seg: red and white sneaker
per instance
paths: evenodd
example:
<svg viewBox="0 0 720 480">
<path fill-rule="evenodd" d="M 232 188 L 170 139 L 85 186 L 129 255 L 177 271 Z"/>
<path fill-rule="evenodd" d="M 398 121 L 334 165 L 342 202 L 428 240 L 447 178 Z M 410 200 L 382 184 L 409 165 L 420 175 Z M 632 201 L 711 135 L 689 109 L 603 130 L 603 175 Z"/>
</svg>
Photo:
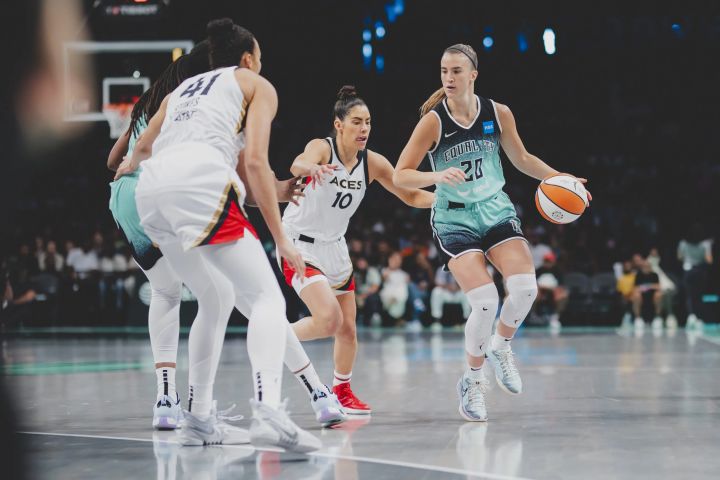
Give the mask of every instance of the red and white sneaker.
<svg viewBox="0 0 720 480">
<path fill-rule="evenodd" d="M 345 412 L 349 414 L 371 414 L 371 408 L 365 403 L 359 400 L 351 390 L 349 381 L 338 385 L 333 386 L 333 391 L 342 405 Z"/>
</svg>

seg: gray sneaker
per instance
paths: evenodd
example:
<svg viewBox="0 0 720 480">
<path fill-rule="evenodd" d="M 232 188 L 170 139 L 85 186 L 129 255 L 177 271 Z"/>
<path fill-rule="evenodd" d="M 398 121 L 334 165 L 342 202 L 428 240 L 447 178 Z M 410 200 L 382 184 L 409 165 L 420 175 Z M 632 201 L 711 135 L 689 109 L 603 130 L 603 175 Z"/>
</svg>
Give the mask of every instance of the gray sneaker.
<svg viewBox="0 0 720 480">
<path fill-rule="evenodd" d="M 484 375 L 478 379 L 472 379 L 464 373 L 457 385 L 457 390 L 460 402 L 459 411 L 462 417 L 468 421 L 479 422 L 484 422 L 488 419 L 485 401 L 485 393 L 489 386 L 489 382 Z"/>
<path fill-rule="evenodd" d="M 311 405 L 315 413 L 317 421 L 325 428 L 344 422 L 347 418 L 342 406 L 336 396 L 327 386 L 323 385 L 312 392 L 312 398 Z"/>
<path fill-rule="evenodd" d="M 276 409 L 254 399 L 250 399 L 250 404 L 253 412 L 253 416 L 249 432 L 251 444 L 256 447 L 279 447 L 289 451 L 300 453 L 305 453 L 317 450 L 322 447 L 320 440 L 300 428 L 290 419 L 286 410 L 287 400 L 283 401 L 280 407 Z"/>
<path fill-rule="evenodd" d="M 487 357 L 494 369 L 497 382 L 503 390 L 510 394 L 518 394 L 522 392 L 522 380 L 515 364 L 514 356 L 512 350 L 509 348 L 505 350 L 492 350 L 487 353 Z"/>
<path fill-rule="evenodd" d="M 213 402 L 213 407 L 211 413 L 207 419 L 202 420 L 188 411 L 184 411 L 184 416 L 178 436 L 178 443 L 184 446 L 195 446 L 228 444 L 246 444 L 250 443 L 250 435 L 248 430 L 229 425 L 224 421 L 236 421 L 242 419 L 242 415 L 234 416 L 226 416 L 234 405 L 228 409 L 217 413 L 216 402 Z"/>
</svg>

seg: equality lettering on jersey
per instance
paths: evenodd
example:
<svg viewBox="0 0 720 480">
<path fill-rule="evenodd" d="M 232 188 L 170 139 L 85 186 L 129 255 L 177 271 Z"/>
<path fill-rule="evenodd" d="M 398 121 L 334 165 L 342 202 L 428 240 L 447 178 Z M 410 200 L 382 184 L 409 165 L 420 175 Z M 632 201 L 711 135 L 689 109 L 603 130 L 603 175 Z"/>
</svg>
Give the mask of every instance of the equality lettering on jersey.
<svg viewBox="0 0 720 480">
<path fill-rule="evenodd" d="M 496 152 L 498 148 L 497 143 L 489 140 L 484 140 L 471 139 L 469 140 L 463 141 L 447 149 L 443 154 L 444 160 L 447 163 L 465 154 L 470 153 L 481 152 L 484 154 L 490 154 Z"/>
</svg>

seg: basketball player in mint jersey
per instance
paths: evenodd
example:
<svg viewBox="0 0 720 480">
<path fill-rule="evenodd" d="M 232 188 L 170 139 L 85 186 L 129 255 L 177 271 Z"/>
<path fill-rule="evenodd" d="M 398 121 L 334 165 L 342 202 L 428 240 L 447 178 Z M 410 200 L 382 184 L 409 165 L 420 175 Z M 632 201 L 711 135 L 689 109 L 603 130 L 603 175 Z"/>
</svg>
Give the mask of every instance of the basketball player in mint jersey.
<svg viewBox="0 0 720 480">
<path fill-rule="evenodd" d="M 476 53 L 469 45 L 457 44 L 446 49 L 441 60 L 441 87 L 421 107 L 422 117 L 402 153 L 395 170 L 394 181 L 399 186 L 420 188 L 436 184 L 436 200 L 431 211 L 431 224 L 435 241 L 450 270 L 467 296 L 472 310 L 465 327 L 465 345 L 468 368 L 457 384 L 460 414 L 468 421 L 487 421 L 487 415 L 484 396 L 488 383 L 481 370 L 486 356 L 494 367 L 496 379 L 502 389 L 511 394 L 522 393 L 522 383 L 510 346 L 511 340 L 529 312 L 537 294 L 537 287 L 532 259 L 512 202 L 502 189 L 505 183 L 499 153 L 501 146 L 513 165 L 525 174 L 539 180 L 557 172 L 526 150 L 517 132 L 514 118 L 509 107 L 475 95 L 474 83 L 478 75 Z M 507 295 L 503 304 L 495 334 L 491 335 L 499 301 L 497 290 L 486 268 L 486 261 L 490 261 L 504 277 Z M 427 154 L 433 172 L 421 172 L 416 169 Z"/>
<path fill-rule="evenodd" d="M 334 355 L 335 367 L 333 389 L 347 413 L 370 414 L 370 407 L 356 397 L 349 386 L 357 348 L 355 286 L 353 280 L 353 269 L 344 236 L 350 219 L 359 206 L 368 185 L 376 181 L 407 204 L 417 208 L 429 208 L 434 200 L 433 194 L 424 190 L 394 186 L 392 179 L 393 169 L 386 157 L 366 148 L 371 128 L 369 108 L 350 85 L 340 89 L 334 108 L 334 124 L 335 136 L 310 141 L 303 152 L 293 162 L 291 169 L 293 175 L 309 178 L 310 183 L 299 206 L 289 205 L 283 215 L 283 226 L 302 255 L 307 267 L 304 277 L 298 278 L 289 264 L 283 260 L 282 267 L 288 284 L 292 286 L 309 309 L 312 314 L 291 325 L 300 340 L 310 340 L 329 337 L 335 337 Z"/>
</svg>

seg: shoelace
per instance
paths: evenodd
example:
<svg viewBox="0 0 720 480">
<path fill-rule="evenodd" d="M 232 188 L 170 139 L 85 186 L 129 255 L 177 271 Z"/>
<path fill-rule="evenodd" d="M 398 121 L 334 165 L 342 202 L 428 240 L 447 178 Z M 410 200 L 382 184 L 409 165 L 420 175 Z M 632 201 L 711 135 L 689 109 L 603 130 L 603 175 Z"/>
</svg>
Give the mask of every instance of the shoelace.
<svg viewBox="0 0 720 480">
<path fill-rule="evenodd" d="M 236 422 L 241 420 L 245 417 L 242 415 L 234 415 L 230 416 L 229 413 L 236 408 L 236 404 L 233 404 L 227 408 L 216 413 L 216 417 L 218 421 L 227 422 Z"/>
<path fill-rule="evenodd" d="M 500 364 L 504 377 L 511 378 L 519 376 L 519 373 L 515 365 L 514 360 L 514 355 L 511 349 L 506 350 L 497 350 L 496 353 L 500 360 Z"/>
<path fill-rule="evenodd" d="M 486 392 L 489 385 L 489 381 L 485 378 L 478 380 L 470 380 L 468 384 L 468 402 L 472 409 L 483 408 L 485 407 L 485 400 L 484 393 Z"/>
</svg>

